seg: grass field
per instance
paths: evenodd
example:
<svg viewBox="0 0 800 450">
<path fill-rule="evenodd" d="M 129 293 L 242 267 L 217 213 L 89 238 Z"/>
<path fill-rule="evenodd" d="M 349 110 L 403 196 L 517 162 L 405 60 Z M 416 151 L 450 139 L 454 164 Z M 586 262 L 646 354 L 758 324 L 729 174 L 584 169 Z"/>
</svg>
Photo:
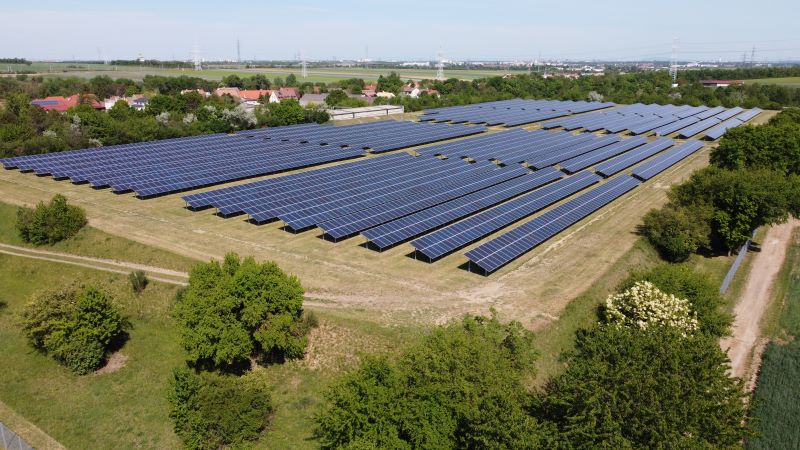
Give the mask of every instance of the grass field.
<svg viewBox="0 0 800 450">
<path fill-rule="evenodd" d="M 745 80 L 745 84 L 754 84 L 756 83 L 764 85 L 772 84 L 796 88 L 800 88 L 800 77 L 778 77 L 774 78 L 770 78 L 756 79 Z"/>
<path fill-rule="evenodd" d="M 197 260 L 148 246 L 123 238 L 111 235 L 90 226 L 86 226 L 75 236 L 71 239 L 60 242 L 52 246 L 42 246 L 37 248 L 76 254 L 77 255 L 111 259 L 118 259 L 148 265 L 183 271 L 187 271 Z M 15 245 L 33 248 L 37 247 L 25 243 L 18 235 L 14 227 L 16 216 L 17 207 L 4 203 L 0 203 L 0 242 Z"/>
<path fill-rule="evenodd" d="M 177 287 L 154 282 L 139 296 L 132 295 L 126 276 L 48 262 L 44 262 L 0 254 L 0 284 L 3 288 L 0 299 L 0 347 L 4 359 L 0 367 L 0 402 L 0 421 L 16 425 L 21 434 L 32 442 L 48 442 L 41 434 L 45 433 L 69 448 L 113 449 L 118 448 L 174 448 L 180 445 L 172 430 L 164 394 L 170 371 L 183 363 L 183 353 L 169 312 Z M 312 415 L 322 402 L 322 392 L 332 378 L 358 363 L 360 353 L 395 351 L 412 342 L 421 332 L 420 328 L 403 326 L 385 327 L 358 320 L 352 312 L 330 311 L 323 308 L 315 311 L 320 320 L 320 326 L 312 331 L 308 355 L 304 360 L 261 369 L 260 373 L 271 381 L 276 408 L 269 430 L 255 448 L 314 448 Z M 111 293 L 133 324 L 130 338 L 120 352 L 127 357 L 126 365 L 116 372 L 77 377 L 47 357 L 34 351 L 21 336 L 16 318 L 31 294 L 45 288 L 69 284 L 75 282 L 99 285 Z M 130 242 L 89 228 L 83 238 L 59 244 L 61 250 L 82 254 L 94 253 L 99 236 L 108 249 L 125 248 Z M 0 235 L 3 241 L 14 241 L 10 206 L 0 207 Z M 154 261 L 168 261 L 167 252 L 137 245 L 139 255 L 159 255 Z M 184 259 L 174 254 L 175 261 Z"/>
</svg>

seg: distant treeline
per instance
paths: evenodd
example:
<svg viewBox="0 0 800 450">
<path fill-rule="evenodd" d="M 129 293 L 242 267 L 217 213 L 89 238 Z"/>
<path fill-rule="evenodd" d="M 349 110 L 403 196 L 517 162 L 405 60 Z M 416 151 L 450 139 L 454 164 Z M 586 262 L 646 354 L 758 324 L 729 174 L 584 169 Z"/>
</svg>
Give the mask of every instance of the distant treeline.
<svg viewBox="0 0 800 450">
<path fill-rule="evenodd" d="M 183 61 L 172 61 L 150 60 L 138 61 L 140 60 L 113 60 L 108 63 L 112 65 L 127 66 L 140 66 L 162 68 L 192 68 L 193 64 Z"/>
<path fill-rule="evenodd" d="M 0 63 L 9 64 L 24 64 L 29 65 L 32 63 L 31 62 L 23 58 L 0 58 Z"/>
<path fill-rule="evenodd" d="M 756 67 L 731 69 L 713 68 L 707 68 L 696 70 L 690 70 L 681 72 L 681 76 L 686 79 L 693 81 L 713 79 L 743 80 L 767 78 L 800 77 L 800 66 L 788 66 L 786 67 Z"/>
</svg>

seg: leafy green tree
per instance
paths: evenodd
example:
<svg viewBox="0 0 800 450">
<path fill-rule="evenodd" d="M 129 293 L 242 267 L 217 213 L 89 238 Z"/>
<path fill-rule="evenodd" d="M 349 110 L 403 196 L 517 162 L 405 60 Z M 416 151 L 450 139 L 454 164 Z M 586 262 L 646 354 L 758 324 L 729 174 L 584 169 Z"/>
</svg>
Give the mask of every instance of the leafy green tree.
<svg viewBox="0 0 800 450">
<path fill-rule="evenodd" d="M 744 126 L 728 130 L 720 142 L 719 146 L 712 150 L 711 157 L 711 163 L 716 166 L 732 170 L 743 168 L 768 169 L 779 171 L 786 174 L 800 175 L 800 124 L 788 119 L 777 125 L 755 126 Z M 778 117 L 787 113 L 781 112 Z"/>
<path fill-rule="evenodd" d="M 341 103 L 345 101 L 349 98 L 343 90 L 339 89 L 333 89 L 335 90 L 330 90 L 326 98 L 325 103 L 330 106 L 337 106 Z"/>
<path fill-rule="evenodd" d="M 295 75 L 293 74 L 289 74 L 286 78 L 285 82 L 285 86 L 291 86 L 289 87 L 297 86 L 297 79 Z"/>
<path fill-rule="evenodd" d="M 25 241 L 36 245 L 53 244 L 73 236 L 87 223 L 85 213 L 82 208 L 72 205 L 68 205 L 65 197 L 57 193 L 48 204 L 40 202 L 35 209 L 19 208 L 17 212 L 16 228 L 21 238 Z"/>
<path fill-rule="evenodd" d="M 268 417 L 272 410 L 269 391 L 265 385 L 254 380 L 250 380 L 251 376 L 238 377 L 217 375 L 212 373 L 197 374 L 187 369 L 174 369 L 168 388 L 167 398 L 170 405 L 170 417 L 173 421 L 176 433 L 180 436 L 187 449 L 214 449 L 233 446 L 237 448 L 249 441 L 256 440 L 262 431 L 266 428 Z"/>
<path fill-rule="evenodd" d="M 701 248 L 709 248 L 711 231 L 709 222 L 699 210 L 692 211 L 679 207 L 668 206 L 660 209 L 653 209 L 646 214 L 643 219 L 643 233 L 664 258 L 669 261 L 676 262 L 685 261 L 693 253 L 697 252 Z"/>
<path fill-rule="evenodd" d="M 137 294 L 141 293 L 145 289 L 149 283 L 149 281 L 144 271 L 138 270 L 130 273 L 129 278 L 133 292 Z"/>
<path fill-rule="evenodd" d="M 268 126 L 279 126 L 292 125 L 307 122 L 306 113 L 304 109 L 297 100 L 288 99 L 275 103 L 269 103 L 259 111 L 259 122 Z"/>
<path fill-rule="evenodd" d="M 764 169 L 749 170 L 745 169 L 731 171 L 713 167 L 709 167 L 693 174 L 687 182 L 674 186 L 669 195 L 670 203 L 682 206 L 692 211 L 703 211 L 714 210 L 711 219 L 712 239 L 716 241 L 720 247 L 729 251 L 739 246 L 747 240 L 754 229 L 761 226 L 784 222 L 790 214 L 800 217 L 800 176 L 796 175 L 787 176 L 782 173 Z"/>
<path fill-rule="evenodd" d="M 701 333 L 721 337 L 728 334 L 732 318 L 724 309 L 724 300 L 719 293 L 719 288 L 716 284 L 708 275 L 694 271 L 684 264 L 660 264 L 648 270 L 635 270 L 630 273 L 627 279 L 620 284 L 617 291 L 624 291 L 630 288 L 637 282 L 646 281 L 651 283 L 665 293 L 674 295 L 681 298 L 686 298 L 691 304 L 693 314 L 697 317 Z"/>
<path fill-rule="evenodd" d="M 524 448 L 549 446 L 552 435 L 527 412 L 530 397 L 523 385 L 523 379 L 531 372 L 535 354 L 531 342 L 532 336 L 517 323 L 501 324 L 496 317 L 467 317 L 458 323 L 436 328 L 418 344 L 408 349 L 396 361 L 385 357 L 368 359 L 359 370 L 342 378 L 326 392 L 326 408 L 317 416 L 318 436 L 324 448 L 393 448 L 400 449 L 423 448 Z"/>
<path fill-rule="evenodd" d="M 215 261 L 196 265 L 190 272 L 188 289 L 177 299 L 173 314 L 178 323 L 183 345 L 187 352 L 189 362 L 197 367 L 236 370 L 248 365 L 251 357 L 267 362 L 302 357 L 305 350 L 308 327 L 302 316 L 303 289 L 296 277 L 287 275 L 273 262 L 258 263 L 251 257 L 243 259 L 232 253 L 226 256 L 222 264 Z"/>
<path fill-rule="evenodd" d="M 402 80 L 399 75 L 395 72 L 390 72 L 390 74 L 386 76 L 380 75 L 378 79 L 377 85 L 377 89 L 380 91 L 390 92 L 398 95 L 404 84 Z"/>
<path fill-rule="evenodd" d="M 93 287 L 75 288 L 43 292 L 33 296 L 32 300 L 26 305 L 21 318 L 22 331 L 33 347 L 51 356 L 77 374 L 86 374 L 95 370 L 101 366 L 109 352 L 119 347 L 127 337 L 128 321 L 124 319 L 107 294 Z"/>
<path fill-rule="evenodd" d="M 548 382 L 544 393 L 534 408 L 539 416 L 556 424 L 565 448 L 649 448 L 656 449 L 679 448 L 735 448 L 750 432 L 745 423 L 747 416 L 743 400 L 746 396 L 742 382 L 728 376 L 729 360 L 719 347 L 716 337 L 702 335 L 684 336 L 681 331 L 667 327 L 656 327 L 646 330 L 627 327 L 599 327 L 578 333 L 574 351 L 567 353 L 566 372 Z"/>
</svg>

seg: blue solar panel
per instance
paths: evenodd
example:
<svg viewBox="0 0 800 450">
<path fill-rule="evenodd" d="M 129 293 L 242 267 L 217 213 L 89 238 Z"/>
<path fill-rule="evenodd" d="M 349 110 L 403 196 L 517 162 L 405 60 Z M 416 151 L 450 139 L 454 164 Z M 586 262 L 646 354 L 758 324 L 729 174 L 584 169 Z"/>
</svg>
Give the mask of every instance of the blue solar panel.
<svg viewBox="0 0 800 450">
<path fill-rule="evenodd" d="M 485 243 L 466 253 L 471 265 L 475 264 L 488 274 L 492 272 L 522 255 L 594 212 L 633 189 L 639 184 L 639 180 L 626 176 L 614 179 L 583 194 L 567 202 L 500 236 Z"/>
<path fill-rule="evenodd" d="M 475 215 L 412 241 L 411 245 L 421 254 L 432 260 L 436 259 L 482 238 L 578 192 L 600 181 L 600 177 L 588 172 L 583 172 L 551 184 L 527 194 Z"/>
<path fill-rule="evenodd" d="M 643 180 L 647 180 L 662 172 L 690 155 L 701 149 L 704 145 L 701 141 L 690 140 L 651 160 L 645 163 L 633 170 L 632 174 L 638 178 Z"/>
<path fill-rule="evenodd" d="M 436 185 L 427 190 L 418 190 L 388 202 L 328 220 L 317 224 L 326 235 L 336 240 L 344 238 L 395 219 L 487 188 L 511 179 L 523 176 L 530 171 L 521 167 L 497 168 L 492 172 L 476 178 L 466 179 L 448 186 Z"/>
<path fill-rule="evenodd" d="M 570 159 L 560 163 L 561 168 L 569 173 L 575 173 L 586 168 L 605 160 L 623 153 L 647 143 L 647 139 L 642 137 L 637 136 L 593 151 Z"/>
<path fill-rule="evenodd" d="M 398 121 L 382 121 L 352 126 L 303 125 L 244 131 L 233 135 L 221 134 L 165 140 L 5 159 L 0 161 L 5 168 L 17 168 L 43 175 L 50 174 L 57 178 L 68 178 L 74 182 L 88 182 L 95 187 L 109 186 L 116 192 L 133 190 L 140 198 L 205 186 L 244 178 L 306 167 L 365 155 L 365 149 L 381 152 L 484 132 L 486 128 Z"/>
<path fill-rule="evenodd" d="M 515 99 L 508 100 L 426 110 L 419 120 L 424 121 L 461 123 L 467 122 L 477 124 L 514 126 L 551 119 L 567 115 L 606 108 L 614 105 L 614 103 L 557 101 L 553 100 L 530 100 Z"/>
<path fill-rule="evenodd" d="M 660 138 L 639 148 L 613 158 L 603 163 L 599 164 L 596 168 L 596 172 L 605 177 L 609 177 L 662 151 L 674 145 L 674 141 L 668 138 Z"/>
<path fill-rule="evenodd" d="M 487 208 L 504 201 L 552 182 L 561 178 L 563 174 L 553 168 L 549 168 L 507 181 L 491 187 L 406 216 L 361 232 L 374 246 L 380 249 L 384 249 Z"/>
</svg>

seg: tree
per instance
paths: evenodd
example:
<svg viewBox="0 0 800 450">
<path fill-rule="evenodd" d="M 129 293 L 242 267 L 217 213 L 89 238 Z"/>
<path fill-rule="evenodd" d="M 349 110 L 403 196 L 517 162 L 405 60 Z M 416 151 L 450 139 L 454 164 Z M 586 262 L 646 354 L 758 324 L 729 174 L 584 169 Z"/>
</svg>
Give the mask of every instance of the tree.
<svg viewBox="0 0 800 450">
<path fill-rule="evenodd" d="M 345 101 L 349 98 L 343 90 L 339 89 L 335 89 L 330 91 L 329 91 L 328 95 L 325 100 L 325 103 L 330 106 L 336 106 Z"/>
<path fill-rule="evenodd" d="M 404 84 L 400 77 L 397 73 L 393 71 L 387 76 L 380 75 L 378 79 L 377 88 L 380 91 L 384 91 L 393 93 L 398 94 L 402 88 Z"/>
<path fill-rule="evenodd" d="M 52 245 L 62 240 L 72 237 L 87 223 L 85 213 L 81 208 L 67 204 L 66 198 L 60 194 L 56 194 L 47 205 L 41 202 L 32 210 L 25 208 L 19 208 L 17 212 L 16 228 L 20 236 L 25 241 L 37 245 L 48 244 Z"/>
<path fill-rule="evenodd" d="M 263 115 L 259 121 L 269 126 L 283 126 L 304 123 L 306 119 L 304 109 L 297 100 L 288 99 L 275 103 L 269 103 L 266 107 L 262 109 Z"/>
<path fill-rule="evenodd" d="M 228 370 L 240 370 L 248 365 L 251 357 L 263 362 L 279 361 L 302 357 L 306 346 L 306 335 L 311 325 L 302 316 L 303 289 L 296 277 L 287 275 L 274 262 L 258 263 L 251 257 L 242 259 L 237 255 L 232 253 L 226 256 L 222 264 L 215 261 L 196 265 L 191 271 L 187 290 L 177 299 L 173 314 L 178 324 L 183 346 L 188 353 L 188 359 L 195 367 Z"/>
<path fill-rule="evenodd" d="M 674 186 L 669 195 L 671 205 L 679 205 L 693 211 L 713 211 L 710 216 L 712 242 L 729 251 L 739 246 L 747 240 L 754 229 L 761 226 L 785 222 L 790 214 L 800 217 L 800 175 L 790 175 L 766 169 L 752 169 L 726 170 L 713 167 L 709 167 L 693 174 L 687 182 Z"/>
<path fill-rule="evenodd" d="M 217 375 L 212 373 L 197 374 L 187 369 L 183 368 L 174 370 L 168 388 L 167 398 L 170 405 L 170 417 L 173 421 L 176 433 L 182 438 L 185 447 L 189 449 L 213 449 L 241 445 L 248 441 L 256 440 L 266 427 L 268 416 L 272 410 L 268 388 L 262 383 L 252 380 L 253 376 L 238 377 Z"/>
<path fill-rule="evenodd" d="M 635 270 L 630 273 L 627 279 L 622 282 L 618 288 L 620 292 L 629 289 L 638 282 L 650 282 L 662 292 L 687 299 L 691 305 L 692 312 L 698 319 L 700 332 L 713 336 L 721 337 L 728 334 L 732 318 L 724 309 L 724 300 L 719 293 L 719 287 L 708 275 L 694 271 L 684 264 L 660 264 L 648 270 Z"/>
<path fill-rule="evenodd" d="M 51 356 L 77 374 L 86 374 L 95 370 L 101 366 L 109 352 L 121 346 L 127 336 L 128 323 L 113 304 L 110 296 L 94 287 L 77 288 L 73 287 L 61 290 L 47 291 L 34 295 L 23 311 L 21 320 L 22 332 L 33 347 Z"/>
<path fill-rule="evenodd" d="M 287 86 L 297 86 L 297 79 L 295 75 L 294 74 L 290 74 L 286 77 L 285 84 Z"/>
<path fill-rule="evenodd" d="M 643 219 L 643 233 L 664 258 L 669 261 L 676 262 L 684 261 L 701 248 L 707 248 L 710 244 L 710 235 L 711 231 L 709 221 L 699 211 L 692 213 L 681 207 L 666 206 L 661 209 L 653 209 L 646 214 Z"/>
<path fill-rule="evenodd" d="M 627 327 L 599 327 L 578 333 L 574 351 L 566 354 L 566 372 L 549 381 L 535 408 L 541 418 L 555 422 L 567 448 L 732 448 L 751 433 L 745 424 L 746 410 L 743 400 L 746 396 L 741 380 L 728 377 L 729 360 L 719 347 L 716 337 L 701 335 L 686 336 L 679 330 L 667 327 L 656 327 L 645 330 Z"/>
<path fill-rule="evenodd" d="M 396 360 L 383 357 L 368 359 L 359 370 L 342 378 L 326 392 L 327 404 L 317 418 L 319 438 L 324 448 L 524 448 L 548 445 L 551 434 L 527 412 L 530 397 L 522 383 L 523 378 L 531 372 L 535 354 L 531 343 L 532 335 L 518 323 L 502 324 L 494 317 L 466 317 L 460 322 L 435 329 L 418 344 L 408 349 Z"/>
<path fill-rule="evenodd" d="M 800 125 L 793 120 L 788 118 L 773 125 L 759 126 L 743 126 L 728 130 L 717 148 L 713 149 L 711 153 L 711 163 L 716 166 L 732 170 L 744 168 L 765 169 L 775 170 L 787 174 L 800 175 Z M 787 113 L 783 112 L 778 115 L 778 118 Z"/>
</svg>

